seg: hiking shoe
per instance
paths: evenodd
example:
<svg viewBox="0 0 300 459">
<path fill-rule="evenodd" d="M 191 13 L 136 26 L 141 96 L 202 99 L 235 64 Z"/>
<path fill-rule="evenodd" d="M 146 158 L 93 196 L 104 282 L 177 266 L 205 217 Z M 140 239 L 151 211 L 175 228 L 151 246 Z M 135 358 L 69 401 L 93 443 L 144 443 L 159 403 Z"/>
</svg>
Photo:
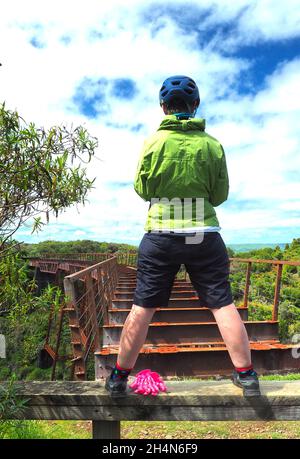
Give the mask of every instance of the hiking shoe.
<svg viewBox="0 0 300 459">
<path fill-rule="evenodd" d="M 238 387 L 242 388 L 243 390 L 243 394 L 245 397 L 250 396 L 259 396 L 261 395 L 257 373 L 256 373 L 253 369 L 251 373 L 243 376 L 235 370 L 234 370 L 231 378 L 233 383 L 234 384 Z"/>
<path fill-rule="evenodd" d="M 125 397 L 127 394 L 127 383 L 128 379 L 126 378 L 114 378 L 114 380 L 111 376 L 113 375 L 111 375 L 106 378 L 105 387 L 110 393 L 112 397 Z"/>
</svg>

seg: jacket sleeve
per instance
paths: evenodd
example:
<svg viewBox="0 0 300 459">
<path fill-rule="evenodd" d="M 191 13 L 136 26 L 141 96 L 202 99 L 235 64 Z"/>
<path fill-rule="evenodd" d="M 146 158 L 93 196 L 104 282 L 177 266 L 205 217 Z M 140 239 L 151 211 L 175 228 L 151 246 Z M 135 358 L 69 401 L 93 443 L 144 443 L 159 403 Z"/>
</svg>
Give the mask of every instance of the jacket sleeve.
<svg viewBox="0 0 300 459">
<path fill-rule="evenodd" d="M 211 188 L 210 193 L 209 200 L 214 207 L 218 206 L 227 200 L 229 192 L 229 180 L 226 161 L 225 153 L 222 145 L 220 145 L 221 151 L 221 157 L 214 161 L 215 165 L 214 170 L 214 177 L 212 189 Z"/>
<path fill-rule="evenodd" d="M 141 153 L 136 172 L 134 180 L 134 189 L 141 198 L 146 201 L 150 201 L 151 197 L 149 196 L 149 192 L 147 184 L 147 179 L 150 171 L 149 164 L 149 158 L 147 154 L 146 142 L 145 141 L 143 149 Z"/>
</svg>

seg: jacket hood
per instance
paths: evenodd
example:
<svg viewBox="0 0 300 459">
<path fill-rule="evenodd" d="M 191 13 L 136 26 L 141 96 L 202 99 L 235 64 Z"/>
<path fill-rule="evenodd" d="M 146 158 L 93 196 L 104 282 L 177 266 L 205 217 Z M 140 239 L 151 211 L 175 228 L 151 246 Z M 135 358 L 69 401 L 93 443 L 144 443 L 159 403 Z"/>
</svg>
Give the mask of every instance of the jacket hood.
<svg viewBox="0 0 300 459">
<path fill-rule="evenodd" d="M 166 115 L 159 127 L 158 130 L 176 130 L 180 131 L 195 130 L 199 130 L 204 131 L 205 129 L 205 119 L 199 118 L 193 118 L 186 120 L 181 120 L 177 119 L 175 115 Z"/>
</svg>

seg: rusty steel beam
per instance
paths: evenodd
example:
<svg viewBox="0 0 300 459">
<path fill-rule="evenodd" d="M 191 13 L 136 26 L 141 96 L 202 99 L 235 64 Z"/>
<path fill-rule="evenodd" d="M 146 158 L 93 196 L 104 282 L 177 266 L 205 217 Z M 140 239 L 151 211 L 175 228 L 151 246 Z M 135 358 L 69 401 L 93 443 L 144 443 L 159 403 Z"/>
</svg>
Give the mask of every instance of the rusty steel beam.
<svg viewBox="0 0 300 459">
<path fill-rule="evenodd" d="M 93 340 L 94 346 L 94 348 L 96 351 L 100 349 L 100 328 L 97 319 L 97 312 L 96 307 L 95 296 L 94 285 L 92 277 L 87 274 L 86 273 L 85 279 L 86 283 L 86 287 L 88 294 L 88 305 L 90 317 L 91 317 L 92 325 L 94 336 L 89 339 Z"/>
<path fill-rule="evenodd" d="M 74 289 L 71 280 L 65 276 L 64 281 L 64 287 L 65 293 L 68 299 L 67 303 L 67 307 L 69 318 L 69 325 L 71 332 L 71 343 L 73 351 L 74 359 L 73 357 L 74 367 L 74 374 L 78 380 L 85 380 L 85 367 L 84 354 L 81 337 L 80 330 L 78 322 L 78 312 L 76 309 L 76 297 Z"/>
<path fill-rule="evenodd" d="M 64 303 L 62 303 L 60 307 L 59 316 L 58 328 L 55 347 L 53 363 L 51 377 L 52 382 L 55 379 L 56 369 L 57 362 L 59 358 L 59 349 L 61 338 L 62 328 L 65 310 L 64 309 Z"/>
<path fill-rule="evenodd" d="M 124 286 L 117 286 L 115 292 L 116 294 L 123 293 L 131 293 L 132 296 L 132 298 L 135 290 L 135 286 L 128 287 Z M 191 285 L 186 285 L 184 286 L 184 290 L 192 292 L 196 292 L 195 291 L 194 287 L 190 284 Z M 172 292 L 178 292 L 180 289 L 181 291 L 183 287 L 179 285 L 173 285 L 171 293 Z"/>
<path fill-rule="evenodd" d="M 160 308 L 155 311 L 151 322 L 211 322 L 215 322 L 214 316 L 209 308 Z M 123 324 L 125 321 L 131 309 L 115 309 L 113 308 L 108 311 L 109 313 L 109 322 L 112 324 Z M 248 317 L 248 308 L 237 308 L 238 311 L 243 321 L 247 321 Z"/>
<path fill-rule="evenodd" d="M 146 368 L 150 368 L 156 371 L 163 377 L 179 377 L 192 376 L 197 377 L 226 376 L 230 376 L 234 368 L 229 355 L 225 347 L 218 347 L 200 349 L 198 348 L 166 348 L 164 349 L 145 349 L 140 353 L 134 368 L 132 375 Z M 281 348 L 275 345 L 263 346 L 255 345 L 251 345 L 251 351 L 252 361 L 255 368 L 259 375 L 266 374 L 271 374 L 290 371 L 291 372 L 299 371 L 299 362 L 292 355 L 292 346 L 288 346 Z M 96 379 L 101 379 L 107 377 L 110 371 L 106 366 L 112 366 L 115 364 L 118 350 L 115 349 L 106 354 L 104 349 L 102 354 L 96 354 Z"/>
<path fill-rule="evenodd" d="M 222 338 L 216 322 L 172 323 L 163 323 L 150 323 L 148 333 L 145 340 L 145 344 L 151 344 L 155 345 L 159 343 L 164 343 L 170 345 L 182 344 L 192 342 L 201 344 L 202 342 L 217 341 L 222 342 Z M 263 340 L 278 339 L 278 322 L 266 321 L 257 322 L 246 321 L 245 324 L 249 339 L 258 341 Z M 105 325 L 103 328 L 103 345 L 115 345 L 119 343 L 123 325 Z"/>
<path fill-rule="evenodd" d="M 249 292 L 250 280 L 251 270 L 252 262 L 248 262 L 247 264 L 246 279 L 245 287 L 244 292 L 243 306 L 246 308 L 248 307 L 248 296 Z"/>
<path fill-rule="evenodd" d="M 168 304 L 169 307 L 174 308 L 178 307 L 181 308 L 185 307 L 187 308 L 191 308 L 196 307 L 194 308 L 204 307 L 198 297 L 189 297 L 185 298 L 170 298 Z M 112 307 L 115 308 L 124 308 L 126 309 L 131 308 L 132 304 L 132 300 L 126 299 L 114 299 L 113 297 L 112 302 Z"/>
<path fill-rule="evenodd" d="M 278 312 L 279 298 L 281 282 L 282 273 L 282 269 L 283 265 L 282 264 L 278 264 L 277 267 L 277 271 L 275 287 L 274 300 L 272 315 L 272 320 L 278 320 Z"/>
<path fill-rule="evenodd" d="M 283 265 L 296 266 L 300 266 L 300 261 L 280 260 L 259 259 L 245 258 L 229 258 L 229 260 L 235 262 L 235 261 L 240 262 L 244 262 L 249 263 L 247 262 L 258 263 L 267 263 L 277 265 Z"/>
<path fill-rule="evenodd" d="M 173 298 L 177 298 L 186 297 L 190 295 L 193 297 L 197 295 L 196 291 L 191 289 L 188 290 L 184 289 L 180 289 L 182 290 L 172 290 L 171 295 Z M 117 299 L 133 299 L 133 291 L 130 292 L 126 291 L 122 292 L 116 291 L 114 293 L 114 298 Z"/>
</svg>

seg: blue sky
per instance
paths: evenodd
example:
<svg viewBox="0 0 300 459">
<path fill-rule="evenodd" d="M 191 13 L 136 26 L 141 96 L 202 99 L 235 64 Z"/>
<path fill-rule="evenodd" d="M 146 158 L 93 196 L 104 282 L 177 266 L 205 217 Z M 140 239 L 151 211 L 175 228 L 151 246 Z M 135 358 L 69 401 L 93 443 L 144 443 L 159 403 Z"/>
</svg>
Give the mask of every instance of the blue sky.
<svg viewBox="0 0 300 459">
<path fill-rule="evenodd" d="M 221 142 L 225 150 L 230 180 L 230 193 L 227 202 L 216 208 L 221 227 L 221 233 L 226 243 L 287 242 L 299 236 L 300 220 L 300 97 L 299 92 L 300 70 L 300 3 L 294 0 L 228 1 L 129 1 L 112 0 L 108 2 L 88 0 L 84 3 L 67 1 L 44 1 L 42 9 L 36 0 L 21 2 L 11 0 L 0 16 L 1 67 L 0 72 L 0 98 L 11 109 L 17 109 L 26 120 L 48 127 L 54 124 L 83 125 L 99 139 L 99 148 L 93 161 L 87 167 L 88 176 L 97 179 L 85 205 L 74 206 L 57 216 L 50 216 L 50 222 L 38 235 L 31 235 L 32 220 L 14 234 L 19 241 L 36 242 L 49 239 L 62 240 L 89 239 L 101 241 L 116 241 L 138 244 L 143 235 L 148 205 L 133 191 L 133 180 L 144 139 L 157 129 L 163 115 L 158 103 L 158 92 L 163 80 L 173 74 L 187 74 L 198 82 L 202 102 L 196 116 L 206 118 L 206 131 Z"/>
</svg>

